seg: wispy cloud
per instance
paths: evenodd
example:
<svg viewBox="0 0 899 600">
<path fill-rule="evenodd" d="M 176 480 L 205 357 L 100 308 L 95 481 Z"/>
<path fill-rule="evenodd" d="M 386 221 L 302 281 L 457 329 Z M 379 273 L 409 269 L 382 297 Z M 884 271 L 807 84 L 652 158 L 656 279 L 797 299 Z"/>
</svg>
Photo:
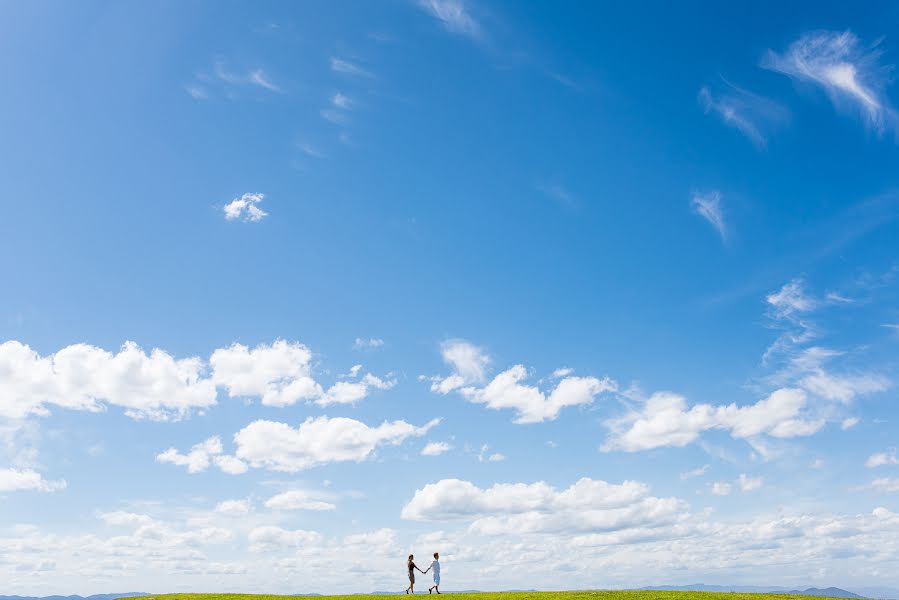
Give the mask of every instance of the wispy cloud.
<svg viewBox="0 0 899 600">
<path fill-rule="evenodd" d="M 330 66 L 332 71 L 343 74 L 352 76 L 372 78 L 375 76 L 370 72 L 358 65 L 349 61 L 340 58 L 332 57 L 330 61 Z"/>
<path fill-rule="evenodd" d="M 264 198 L 264 194 L 258 193 L 245 193 L 240 197 L 234 199 L 223 207 L 226 220 L 241 220 L 245 222 L 258 222 L 269 214 L 257 206 Z"/>
<path fill-rule="evenodd" d="M 189 95 L 193 98 L 197 100 L 201 100 L 205 99 L 209 96 L 206 91 L 202 86 L 196 85 L 189 85 L 184 87 Z"/>
<path fill-rule="evenodd" d="M 789 118 L 785 108 L 773 101 L 733 85 L 725 81 L 725 88 L 717 92 L 705 85 L 699 91 L 698 98 L 706 114 L 714 114 L 726 125 L 738 130 L 758 148 L 766 147 L 767 141 L 765 131 L 785 122 Z"/>
<path fill-rule="evenodd" d="M 281 87 L 274 83 L 269 75 L 261 68 L 252 69 L 244 73 L 229 70 L 224 61 L 218 60 L 213 67 L 213 72 L 214 78 L 225 84 L 232 86 L 242 86 L 249 85 L 263 88 L 272 92 L 282 92 Z M 201 97 L 205 98 L 205 90 L 199 86 L 193 85 L 186 88 L 193 97 L 198 98 L 196 92 L 203 93 Z M 200 78 L 209 81 L 210 77 L 202 77 Z"/>
<path fill-rule="evenodd" d="M 469 14 L 465 3 L 461 0 L 419 0 L 418 4 L 424 10 L 440 21 L 445 28 L 450 32 L 468 36 L 474 38 L 479 38 L 482 34 L 482 29 L 479 23 Z"/>
<path fill-rule="evenodd" d="M 813 83 L 823 88 L 838 108 L 852 108 L 860 114 L 867 125 L 879 133 L 889 129 L 895 129 L 897 124 L 896 115 L 884 92 L 893 65 L 880 65 L 881 52 L 877 47 L 877 43 L 864 47 L 852 32 L 815 31 L 802 36 L 791 44 L 781 55 L 769 50 L 762 62 L 763 68 L 782 73 L 796 80 Z"/>
<path fill-rule="evenodd" d="M 316 147 L 309 143 L 304 142 L 302 143 L 298 143 L 297 146 L 302 152 L 309 156 L 316 158 L 326 158 L 326 155 Z"/>
<path fill-rule="evenodd" d="M 345 110 L 349 110 L 353 107 L 354 103 L 352 99 L 345 95 L 337 91 L 332 97 L 331 102 L 334 107 Z"/>
<path fill-rule="evenodd" d="M 536 187 L 539 191 L 553 200 L 564 206 L 571 208 L 575 207 L 577 203 L 576 199 L 570 191 L 561 184 L 541 184 Z"/>
<path fill-rule="evenodd" d="M 261 69 L 257 69 L 249 73 L 249 82 L 253 84 L 275 92 L 280 92 L 281 88 L 273 83 L 265 72 Z"/>
<path fill-rule="evenodd" d="M 708 221 L 718 232 L 723 242 L 727 242 L 727 230 L 721 205 L 721 196 L 720 192 L 714 190 L 706 193 L 694 192 L 691 201 L 691 206 L 696 213 Z"/>
</svg>

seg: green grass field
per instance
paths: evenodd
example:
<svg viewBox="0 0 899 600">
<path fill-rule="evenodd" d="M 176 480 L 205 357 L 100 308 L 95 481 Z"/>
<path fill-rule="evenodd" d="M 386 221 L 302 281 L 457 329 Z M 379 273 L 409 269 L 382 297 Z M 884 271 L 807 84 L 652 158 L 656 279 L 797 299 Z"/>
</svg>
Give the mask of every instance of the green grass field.
<svg viewBox="0 0 899 600">
<path fill-rule="evenodd" d="M 823 600 L 819 597 L 790 594 L 729 593 L 680 591 L 644 591 L 580 591 L 558 592 L 498 592 L 456 593 L 446 592 L 442 595 L 451 595 L 454 600 L 678 600 L 793 600 L 806 599 Z M 296 596 L 240 594 L 166 594 L 144 597 L 158 600 L 286 600 Z M 386 596 L 364 595 L 360 594 L 344 596 L 314 596 L 314 600 L 359 600 L 363 598 L 382 598 Z M 429 595 L 425 586 L 424 595 Z M 126 600 L 140 600 L 135 597 Z M 421 592 L 416 593 L 421 596 Z"/>
</svg>

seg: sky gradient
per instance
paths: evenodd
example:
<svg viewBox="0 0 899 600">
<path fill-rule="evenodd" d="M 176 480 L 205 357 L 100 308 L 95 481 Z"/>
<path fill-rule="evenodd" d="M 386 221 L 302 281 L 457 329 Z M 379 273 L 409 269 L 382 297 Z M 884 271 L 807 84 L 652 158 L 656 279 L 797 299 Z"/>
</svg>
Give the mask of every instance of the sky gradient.
<svg viewBox="0 0 899 600">
<path fill-rule="evenodd" d="M 443 0 L 364 2 L 0 2 L 0 182 L 0 570 L 1 592 L 33 595 L 135 591 L 364 592 L 404 588 L 405 555 L 441 552 L 446 589 L 572 589 L 692 583 L 899 589 L 899 354 L 899 119 L 894 81 L 899 52 L 896 3 L 741 3 L 538 3 Z"/>
</svg>

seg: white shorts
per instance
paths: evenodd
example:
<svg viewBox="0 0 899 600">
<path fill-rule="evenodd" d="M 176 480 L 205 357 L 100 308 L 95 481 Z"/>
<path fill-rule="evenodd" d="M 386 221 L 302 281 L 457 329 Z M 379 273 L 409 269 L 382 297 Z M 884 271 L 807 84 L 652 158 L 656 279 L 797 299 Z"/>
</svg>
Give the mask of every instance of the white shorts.
<svg viewBox="0 0 899 600">
<path fill-rule="evenodd" d="M 433 580 L 435 585 L 439 585 L 440 583 L 440 576 L 439 574 L 435 574 L 433 577 Z"/>
</svg>

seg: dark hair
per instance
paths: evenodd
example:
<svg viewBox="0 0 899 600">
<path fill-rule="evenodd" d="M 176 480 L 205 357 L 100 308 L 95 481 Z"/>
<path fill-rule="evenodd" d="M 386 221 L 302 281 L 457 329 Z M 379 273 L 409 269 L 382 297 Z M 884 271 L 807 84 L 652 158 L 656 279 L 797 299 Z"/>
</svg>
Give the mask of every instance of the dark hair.
<svg viewBox="0 0 899 600">
<path fill-rule="evenodd" d="M 410 554 L 408 558 L 408 560 L 412 560 L 413 558 L 413 554 Z"/>
<path fill-rule="evenodd" d="M 436 552 L 433 555 L 435 559 L 438 558 L 438 554 L 440 553 Z"/>
</svg>

